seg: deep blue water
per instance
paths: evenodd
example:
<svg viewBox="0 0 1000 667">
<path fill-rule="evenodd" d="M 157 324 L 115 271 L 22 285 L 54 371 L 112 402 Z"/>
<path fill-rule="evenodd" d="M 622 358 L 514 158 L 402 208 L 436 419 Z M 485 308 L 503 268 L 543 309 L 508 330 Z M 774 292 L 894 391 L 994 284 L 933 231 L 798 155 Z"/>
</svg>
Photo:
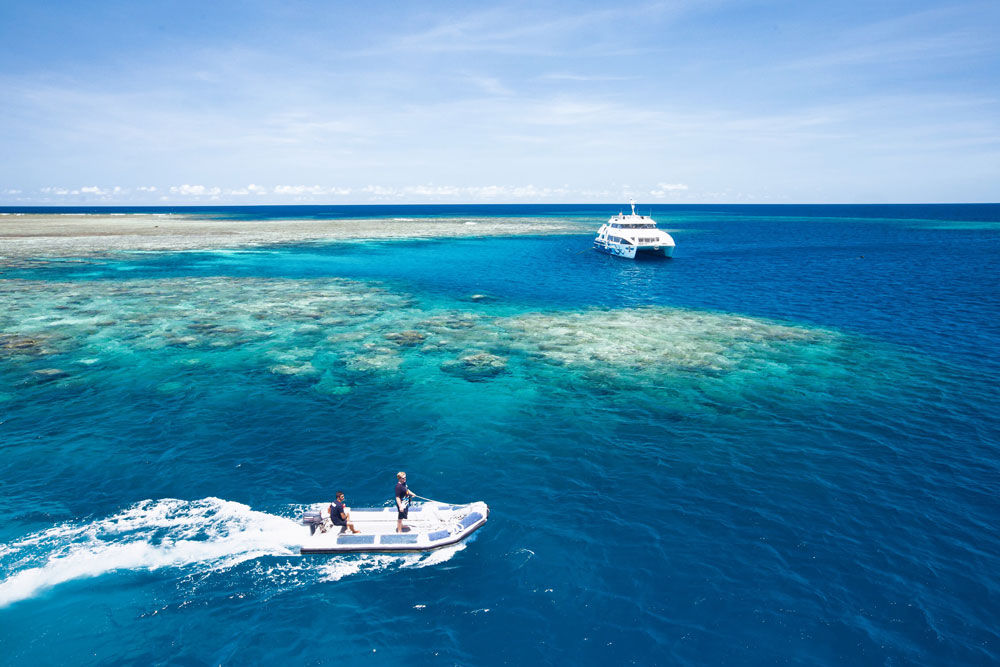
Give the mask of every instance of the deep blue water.
<svg viewBox="0 0 1000 667">
<path fill-rule="evenodd" d="M 988 664 L 1000 661 L 1000 543 L 996 491 L 1000 482 L 1000 288 L 1000 206 L 902 206 L 652 207 L 678 243 L 674 260 L 625 261 L 591 252 L 587 235 L 313 244 L 226 252 L 142 253 L 7 269 L 0 276 L 0 480 L 0 654 L 5 662 L 355 663 L 404 659 L 419 664 L 602 663 L 673 664 L 721 663 Z M 311 558 L 294 555 L 295 512 L 343 487 L 354 505 L 382 505 L 400 468 L 418 493 L 449 501 L 483 499 L 492 506 L 490 521 L 464 549 L 436 557 Z M 240 217 L 551 216 L 598 223 L 617 206 L 487 207 L 284 207 L 190 210 L 191 215 Z M 456 358 L 485 351 L 507 364 L 502 373 L 484 378 L 452 372 Z M 421 345 L 396 349 L 386 333 L 421 331 Z"/>
</svg>

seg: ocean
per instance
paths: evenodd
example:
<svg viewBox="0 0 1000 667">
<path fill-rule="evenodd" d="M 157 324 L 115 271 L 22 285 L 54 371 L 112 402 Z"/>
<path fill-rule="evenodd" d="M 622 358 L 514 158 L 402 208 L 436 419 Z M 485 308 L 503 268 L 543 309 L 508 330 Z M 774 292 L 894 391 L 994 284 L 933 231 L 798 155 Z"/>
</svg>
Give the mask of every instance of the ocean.
<svg viewBox="0 0 1000 667">
<path fill-rule="evenodd" d="M 591 251 L 593 233 L 620 205 L 0 209 L 0 213 L 177 214 L 228 220 L 541 218 L 572 221 L 580 231 L 549 236 L 469 237 L 322 242 L 182 252 L 116 252 L 100 257 L 43 257 L 0 263 L 0 663 L 5 664 L 581 664 L 995 664 L 1000 661 L 1000 354 L 1000 205 L 800 206 L 640 206 L 677 240 L 675 258 L 624 260 Z M 343 490 L 354 507 L 388 504 L 399 469 L 417 494 L 446 502 L 486 501 L 491 518 L 468 542 L 430 554 L 298 556 L 300 511 Z"/>
</svg>

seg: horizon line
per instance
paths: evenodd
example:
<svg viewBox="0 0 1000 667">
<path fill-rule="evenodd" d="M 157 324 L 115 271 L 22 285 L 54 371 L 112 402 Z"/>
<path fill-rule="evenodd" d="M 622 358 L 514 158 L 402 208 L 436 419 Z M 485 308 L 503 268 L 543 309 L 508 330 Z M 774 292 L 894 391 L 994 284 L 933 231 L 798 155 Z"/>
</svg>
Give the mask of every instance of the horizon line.
<svg viewBox="0 0 1000 667">
<path fill-rule="evenodd" d="M 466 202 L 462 203 L 428 202 L 376 202 L 354 203 L 300 203 L 239 204 L 222 202 L 204 203 L 113 204 L 88 204 L 84 203 L 62 204 L 0 204 L 0 210 L 11 209 L 120 209 L 217 208 L 221 207 L 232 208 L 325 207 L 425 206 L 455 207 L 480 206 L 625 206 L 620 202 Z M 636 202 L 644 206 L 931 206 L 1000 205 L 1000 201 L 943 201 L 921 202 L 914 201 L 882 202 L 804 202 Z"/>
</svg>

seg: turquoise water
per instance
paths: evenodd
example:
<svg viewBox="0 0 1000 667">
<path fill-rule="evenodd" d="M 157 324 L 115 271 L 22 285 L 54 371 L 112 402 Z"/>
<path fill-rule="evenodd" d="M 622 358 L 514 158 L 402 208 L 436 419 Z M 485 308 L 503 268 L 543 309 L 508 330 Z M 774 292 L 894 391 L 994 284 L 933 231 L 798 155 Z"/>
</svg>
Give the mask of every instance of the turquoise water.
<svg viewBox="0 0 1000 667">
<path fill-rule="evenodd" d="M 653 210 L 679 243 L 674 260 L 625 261 L 591 252 L 588 235 L 300 245 L 241 251 L 117 254 L 109 258 L 21 262 L 0 274 L 0 654 L 9 662 L 327 662 L 399 659 L 422 663 L 500 664 L 518 661 L 657 664 L 721 662 L 992 663 L 1000 659 L 997 512 L 1000 344 L 1000 206 L 916 207 L 733 207 Z M 296 556 L 297 511 L 344 488 L 353 505 L 381 505 L 390 499 L 397 469 L 406 469 L 415 492 L 446 501 L 486 500 L 491 521 L 467 545 L 428 555 L 321 558 Z M 480 207 L 472 211 L 414 207 L 406 215 L 541 215 L 599 221 L 613 211 L 580 207 Z M 301 211 L 220 210 L 202 215 L 300 217 Z M 398 207 L 385 211 L 308 210 L 309 215 L 401 215 Z"/>
</svg>

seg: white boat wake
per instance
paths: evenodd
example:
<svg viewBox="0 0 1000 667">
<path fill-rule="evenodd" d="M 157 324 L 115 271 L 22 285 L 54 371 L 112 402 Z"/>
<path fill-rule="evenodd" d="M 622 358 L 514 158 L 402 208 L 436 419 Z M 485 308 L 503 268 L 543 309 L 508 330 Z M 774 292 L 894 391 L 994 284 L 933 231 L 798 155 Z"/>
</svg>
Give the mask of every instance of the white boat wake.
<svg viewBox="0 0 1000 667">
<path fill-rule="evenodd" d="M 448 561 L 455 555 L 466 548 L 467 541 L 441 548 L 431 552 L 399 554 L 362 554 L 339 558 L 330 558 L 328 562 L 319 566 L 323 581 L 338 581 L 346 577 L 358 574 L 369 574 L 386 571 L 395 568 L 420 568 L 439 564 Z"/>
<path fill-rule="evenodd" d="M 146 500 L 109 517 L 81 523 L 67 522 L 0 546 L 0 608 L 34 597 L 59 584 L 121 571 L 152 571 L 164 568 L 196 569 L 199 574 L 226 570 L 246 561 L 267 556 L 289 556 L 298 561 L 303 528 L 295 519 L 253 510 L 248 505 L 216 498 L 190 501 L 173 499 Z M 313 564 L 302 571 L 317 574 L 320 581 L 335 581 L 354 574 L 383 570 L 394 565 L 401 567 L 422 567 L 447 560 L 461 549 L 461 545 L 432 554 L 383 555 Z M 263 569 L 276 582 L 283 581 L 298 565 L 276 564 Z"/>
</svg>

